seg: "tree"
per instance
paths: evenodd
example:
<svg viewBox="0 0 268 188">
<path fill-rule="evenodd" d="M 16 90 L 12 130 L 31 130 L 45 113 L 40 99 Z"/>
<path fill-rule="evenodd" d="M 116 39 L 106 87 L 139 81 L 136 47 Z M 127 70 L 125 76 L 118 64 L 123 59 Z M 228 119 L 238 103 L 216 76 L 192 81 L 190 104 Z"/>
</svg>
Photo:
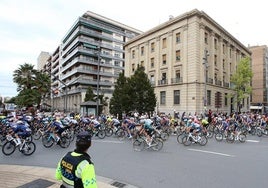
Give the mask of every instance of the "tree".
<svg viewBox="0 0 268 188">
<path fill-rule="evenodd" d="M 149 79 L 145 72 L 143 67 L 138 67 L 134 74 L 130 79 L 128 83 L 129 87 L 129 92 L 131 95 L 131 107 L 140 113 L 140 114 L 146 112 L 153 112 L 156 105 L 156 98 L 153 87 L 152 87 Z"/>
<path fill-rule="evenodd" d="M 32 106 L 35 104 L 39 107 L 43 96 L 50 92 L 50 78 L 47 74 L 40 72 L 35 69 L 33 65 L 25 63 L 26 64 L 21 65 L 18 69 L 14 71 L 13 76 L 13 81 L 18 84 L 17 90 L 19 93 L 17 97 L 16 98 L 16 104 L 17 104 L 22 107 L 23 106 L 28 106 L 26 107 Z"/>
<path fill-rule="evenodd" d="M 134 75 L 129 78 L 125 78 L 122 73 L 120 74 L 116 84 L 114 92 L 112 97 L 110 101 L 110 112 L 113 114 L 119 114 L 119 116 L 121 116 L 123 112 L 128 113 L 131 111 L 137 111 L 141 114 L 142 113 L 154 111 L 154 109 L 156 105 L 156 96 L 155 96 L 153 87 L 152 87 L 148 78 L 144 71 L 144 67 L 137 67 L 139 68 L 135 71 Z"/>
<path fill-rule="evenodd" d="M 20 65 L 20 67 L 16 70 L 14 72 L 13 77 L 13 81 L 18 84 L 17 92 L 24 90 L 22 89 L 31 89 L 34 85 L 35 76 L 36 70 L 34 69 L 34 65 L 29 64 L 25 63 L 26 64 Z"/>
<path fill-rule="evenodd" d="M 93 90 L 91 86 L 90 85 L 87 89 L 85 97 L 84 102 L 89 101 L 96 101 L 96 96 L 93 92 Z"/>
<path fill-rule="evenodd" d="M 243 57 L 237 66 L 236 72 L 231 76 L 231 82 L 233 85 L 234 95 L 236 98 L 236 100 L 238 112 L 240 112 L 241 107 L 241 103 L 243 99 L 248 98 L 252 91 L 252 88 L 250 84 L 253 75 L 252 70 L 250 64 L 250 59 L 249 57 L 245 57 L 244 59 Z"/>
<path fill-rule="evenodd" d="M 122 106 L 125 104 L 126 104 L 126 99 L 127 97 L 125 89 L 127 84 L 127 80 L 123 73 L 120 73 L 116 83 L 115 84 L 115 89 L 113 93 L 113 95 L 110 101 L 110 113 L 115 115 L 119 114 L 119 115 L 121 119 L 122 114 L 124 111 L 125 107 Z"/>
</svg>

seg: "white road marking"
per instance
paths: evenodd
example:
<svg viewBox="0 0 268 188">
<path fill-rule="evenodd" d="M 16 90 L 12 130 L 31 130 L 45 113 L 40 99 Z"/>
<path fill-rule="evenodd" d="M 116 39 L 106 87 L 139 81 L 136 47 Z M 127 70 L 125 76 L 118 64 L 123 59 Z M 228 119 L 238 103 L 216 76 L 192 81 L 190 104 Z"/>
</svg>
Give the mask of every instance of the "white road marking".
<svg viewBox="0 0 268 188">
<path fill-rule="evenodd" d="M 216 152 L 203 150 L 193 149 L 189 149 L 187 150 L 193 151 L 207 153 L 211 154 L 224 156 L 229 157 L 234 157 L 236 156 L 232 155 Z"/>
<path fill-rule="evenodd" d="M 246 140 L 246 142 L 253 142 L 257 143 L 261 141 L 253 140 Z"/>
<path fill-rule="evenodd" d="M 115 141 L 101 140 L 91 140 L 94 142 L 106 143 L 110 143 L 121 144 L 125 142 L 119 141 Z"/>
</svg>

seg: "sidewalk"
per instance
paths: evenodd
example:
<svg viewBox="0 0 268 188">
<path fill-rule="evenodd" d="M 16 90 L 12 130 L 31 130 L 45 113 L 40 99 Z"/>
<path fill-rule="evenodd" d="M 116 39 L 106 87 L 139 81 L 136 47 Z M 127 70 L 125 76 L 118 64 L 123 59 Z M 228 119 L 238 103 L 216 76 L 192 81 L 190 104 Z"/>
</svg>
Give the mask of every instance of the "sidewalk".
<svg viewBox="0 0 268 188">
<path fill-rule="evenodd" d="M 55 180 L 54 176 L 55 172 L 55 169 L 51 168 L 37 167 L 31 166 L 9 165 L 1 165 L 0 163 L 0 177 L 1 187 L 8 188 L 59 188 L 62 182 Z M 104 178 L 106 177 L 96 176 L 97 180 L 98 188 L 112 188 L 119 187 L 116 182 L 115 183 L 112 179 Z M 131 186 L 124 186 L 124 188 L 127 187 L 133 187 Z M 110 185 L 112 184 L 116 186 L 114 186 Z"/>
</svg>

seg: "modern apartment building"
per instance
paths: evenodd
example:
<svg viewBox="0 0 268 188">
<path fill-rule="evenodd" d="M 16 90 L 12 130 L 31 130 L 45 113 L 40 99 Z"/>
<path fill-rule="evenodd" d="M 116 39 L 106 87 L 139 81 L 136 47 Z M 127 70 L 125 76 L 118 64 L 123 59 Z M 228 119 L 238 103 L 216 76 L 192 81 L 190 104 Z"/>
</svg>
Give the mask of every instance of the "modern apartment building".
<svg viewBox="0 0 268 188">
<path fill-rule="evenodd" d="M 251 104 L 250 109 L 253 110 L 262 110 L 263 112 L 267 112 L 268 110 L 268 91 L 267 93 L 268 85 L 268 49 L 266 45 L 261 45 L 263 46 L 255 46 L 249 47 L 249 49 L 252 53 L 251 57 L 252 59 L 252 69 L 253 73 L 252 84 L 252 91 Z"/>
<path fill-rule="evenodd" d="M 77 19 L 74 24 L 66 35 L 57 49 L 53 52 L 49 63 L 51 64 L 52 86 L 52 106 L 56 107 L 60 110 L 73 111 L 80 112 L 80 105 L 83 104 L 86 92 L 89 86 L 91 86 L 95 94 L 104 94 L 106 97 L 111 98 L 114 88 L 114 84 L 120 73 L 124 71 L 124 66 L 125 66 L 123 45 L 130 39 L 142 33 L 143 32 L 118 22 L 89 11 L 88 11 Z M 95 113 L 93 108 L 87 113 Z"/>
<path fill-rule="evenodd" d="M 138 65 L 145 67 L 145 71 L 154 87 L 157 98 L 157 104 L 156 111 L 173 114 L 174 112 L 201 113 L 209 109 L 216 111 L 228 113 L 236 109 L 235 99 L 229 96 L 232 92 L 231 88 L 230 79 L 231 75 L 236 71 L 236 66 L 242 57 L 250 56 L 251 52 L 240 42 L 204 12 L 195 9 L 177 17 L 172 17 L 166 22 L 149 30 L 127 42 L 125 46 L 126 55 L 125 60 L 125 76 L 132 76 Z M 250 102 L 249 99 L 243 101 L 242 110 L 248 110 Z"/>
</svg>

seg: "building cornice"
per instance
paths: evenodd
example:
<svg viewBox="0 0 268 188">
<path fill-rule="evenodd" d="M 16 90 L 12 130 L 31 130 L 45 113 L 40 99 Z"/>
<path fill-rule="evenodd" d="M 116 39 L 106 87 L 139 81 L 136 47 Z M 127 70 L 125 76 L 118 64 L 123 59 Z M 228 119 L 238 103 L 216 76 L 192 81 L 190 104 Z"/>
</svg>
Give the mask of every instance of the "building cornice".
<svg viewBox="0 0 268 188">
<path fill-rule="evenodd" d="M 171 19 L 170 20 L 159 25 L 135 37 L 126 43 L 125 46 L 129 45 L 137 41 L 150 35 L 159 31 L 176 23 L 195 16 L 202 18 L 221 31 L 223 31 L 220 33 L 224 33 L 224 34 L 235 42 L 243 49 L 248 53 L 251 54 L 250 50 L 233 36 L 215 21 L 209 16 L 204 12 L 197 9 L 194 9 L 194 10 L 187 12 L 181 15 Z M 199 22 L 202 24 L 202 21 Z M 186 27 L 188 26 L 183 26 Z"/>
</svg>

